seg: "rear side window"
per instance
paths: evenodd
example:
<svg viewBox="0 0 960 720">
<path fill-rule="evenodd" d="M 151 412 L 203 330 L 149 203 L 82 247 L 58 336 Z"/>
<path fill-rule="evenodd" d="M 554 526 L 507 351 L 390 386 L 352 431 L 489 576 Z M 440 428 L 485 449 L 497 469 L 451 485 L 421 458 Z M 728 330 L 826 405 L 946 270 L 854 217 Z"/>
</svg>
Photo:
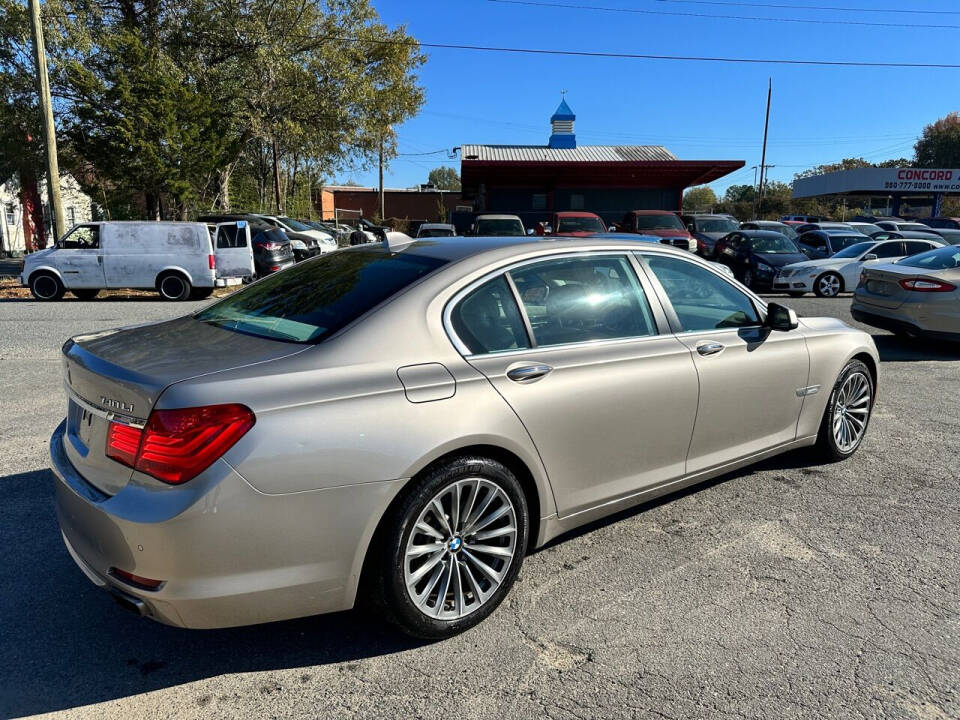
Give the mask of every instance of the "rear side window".
<svg viewBox="0 0 960 720">
<path fill-rule="evenodd" d="M 928 250 L 933 249 L 934 246 L 929 243 L 922 241 L 904 241 L 905 249 L 904 254 L 908 256 L 927 251 Z"/>
<path fill-rule="evenodd" d="M 656 334 L 656 327 L 647 300 L 628 260 L 620 255 L 555 259 L 524 266 L 509 272 L 516 285 L 532 328 L 535 342 L 538 347 L 590 341 L 647 336 Z"/>
<path fill-rule="evenodd" d="M 671 257 L 644 255 L 647 263 L 663 287 L 680 321 L 683 332 L 695 332 L 755 325 L 759 323 L 758 315 L 749 297 L 712 272 L 692 262 Z"/>
<path fill-rule="evenodd" d="M 903 243 L 899 241 L 892 241 L 882 243 L 875 248 L 872 252 L 879 258 L 886 258 L 899 257 L 907 253 L 903 253 Z M 923 250 L 928 249 L 929 245 L 924 244 Z"/>
<path fill-rule="evenodd" d="M 268 277 L 194 315 L 197 320 L 246 334 L 299 343 L 317 343 L 345 326 L 382 302 L 446 264 L 446 260 L 415 255 L 391 254 L 384 250 L 363 250 L 331 253 Z"/>
<path fill-rule="evenodd" d="M 529 343 L 521 315 L 505 277 L 501 276 L 474 290 L 455 307 L 450 318 L 455 332 L 473 354 L 489 353 L 529 348 Z"/>
</svg>

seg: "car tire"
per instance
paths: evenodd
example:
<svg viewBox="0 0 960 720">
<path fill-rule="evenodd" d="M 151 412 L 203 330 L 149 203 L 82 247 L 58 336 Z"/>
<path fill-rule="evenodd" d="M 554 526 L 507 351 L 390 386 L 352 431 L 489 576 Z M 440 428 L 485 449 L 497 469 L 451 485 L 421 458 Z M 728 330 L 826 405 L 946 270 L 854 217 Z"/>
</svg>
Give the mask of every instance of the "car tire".
<svg viewBox="0 0 960 720">
<path fill-rule="evenodd" d="M 417 480 L 385 520 L 380 542 L 373 546 L 377 583 L 373 598 L 388 619 L 410 636 L 432 640 L 454 636 L 476 625 L 492 613 L 508 593 L 520 570 L 528 541 L 529 521 L 527 499 L 514 473 L 499 461 L 479 456 L 462 457 L 433 469 Z M 453 513 L 453 498 L 459 497 L 459 512 Z M 438 502 L 446 519 L 442 519 L 434 509 Z M 494 574 L 486 576 L 484 566 Z M 485 520 L 489 523 L 475 527 Z"/>
<path fill-rule="evenodd" d="M 61 300 L 65 292 L 65 289 L 62 282 L 54 273 L 41 271 L 33 274 L 30 278 L 29 285 L 31 293 L 36 300 L 43 301 L 56 301 Z"/>
<path fill-rule="evenodd" d="M 99 289 L 75 289 L 70 291 L 76 298 L 82 301 L 87 301 L 92 300 L 97 297 L 100 291 Z"/>
<path fill-rule="evenodd" d="M 848 362 L 839 375 L 831 391 L 817 437 L 816 452 L 820 459 L 827 462 L 836 462 L 846 459 L 854 454 L 860 446 L 868 428 L 875 397 L 875 388 L 872 374 L 866 364 L 855 359 Z M 851 432 L 855 433 L 856 437 L 849 437 Z"/>
<path fill-rule="evenodd" d="M 833 272 L 826 272 L 815 279 L 814 286 L 815 295 L 822 298 L 829 298 L 836 297 L 844 290 L 842 277 L 838 274 Z"/>
<path fill-rule="evenodd" d="M 204 300 L 208 298 L 212 295 L 214 288 L 210 287 L 196 288 L 196 287 L 192 289 L 190 296 L 190 300 Z"/>
<path fill-rule="evenodd" d="M 191 295 L 192 289 L 190 282 L 184 275 L 178 272 L 168 272 L 161 275 L 157 278 L 156 287 L 158 292 L 163 299 L 170 301 L 184 301 L 189 299 Z"/>
</svg>

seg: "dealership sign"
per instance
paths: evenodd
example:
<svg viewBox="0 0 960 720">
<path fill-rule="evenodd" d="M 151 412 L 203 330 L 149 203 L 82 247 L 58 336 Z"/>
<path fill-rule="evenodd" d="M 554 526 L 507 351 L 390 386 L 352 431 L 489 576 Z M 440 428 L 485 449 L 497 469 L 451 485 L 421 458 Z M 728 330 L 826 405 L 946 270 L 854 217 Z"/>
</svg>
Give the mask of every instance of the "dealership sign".
<svg viewBox="0 0 960 720">
<path fill-rule="evenodd" d="M 929 194 L 946 193 L 951 194 L 960 193 L 960 169 L 888 168 L 856 168 L 798 179 L 794 183 L 794 197 L 812 197 L 837 194 L 886 195 L 905 193 L 916 193 Z"/>
<path fill-rule="evenodd" d="M 884 190 L 907 191 L 960 192 L 960 169 L 928 169 L 897 168 L 886 170 L 890 177 L 885 177 L 882 186 Z"/>
</svg>

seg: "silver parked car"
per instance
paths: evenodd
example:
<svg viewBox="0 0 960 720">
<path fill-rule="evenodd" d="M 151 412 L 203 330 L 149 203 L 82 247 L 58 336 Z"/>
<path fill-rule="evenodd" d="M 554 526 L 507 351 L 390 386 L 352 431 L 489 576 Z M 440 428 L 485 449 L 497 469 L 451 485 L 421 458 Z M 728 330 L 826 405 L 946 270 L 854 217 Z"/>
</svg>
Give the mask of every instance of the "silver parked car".
<svg viewBox="0 0 960 720">
<path fill-rule="evenodd" d="M 855 453 L 865 435 L 876 394 L 878 357 L 871 336 L 831 318 L 797 318 L 791 309 L 766 303 L 703 259 L 659 244 L 604 239 L 502 238 L 445 238 L 361 246 L 305 261 L 184 318 L 73 338 L 62 348 L 68 415 L 50 440 L 59 520 L 69 552 L 88 577 L 140 614 L 177 626 L 207 628 L 257 623 L 351 608 L 359 600 L 374 602 L 408 633 L 433 639 L 457 633 L 484 619 L 501 602 L 519 573 L 525 553 L 576 526 L 788 450 L 815 445 L 823 459 L 841 460 Z"/>
<path fill-rule="evenodd" d="M 924 337 L 929 339 L 960 342 L 960 247 L 950 245 L 908 257 L 893 263 L 864 267 L 850 310 L 856 320 L 872 326 L 889 330 L 899 335 Z"/>
</svg>

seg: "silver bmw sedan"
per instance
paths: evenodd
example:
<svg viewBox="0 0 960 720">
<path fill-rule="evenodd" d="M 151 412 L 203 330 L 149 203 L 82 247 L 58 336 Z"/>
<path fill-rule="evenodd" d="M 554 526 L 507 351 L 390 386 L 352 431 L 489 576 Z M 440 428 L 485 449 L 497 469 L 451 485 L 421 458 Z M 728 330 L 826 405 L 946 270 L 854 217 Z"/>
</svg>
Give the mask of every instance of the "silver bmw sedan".
<svg viewBox="0 0 960 720">
<path fill-rule="evenodd" d="M 824 460 L 843 460 L 856 452 L 865 435 L 876 395 L 878 358 L 871 337 L 832 318 L 798 318 L 790 309 L 764 301 L 702 259 L 666 246 L 606 239 L 452 238 L 395 244 L 389 237 L 384 245 L 368 245 L 320 256 L 262 280 L 194 314 L 179 319 L 75 337 L 62 347 L 68 415 L 50 440 L 58 517 L 68 551 L 91 581 L 108 590 L 128 609 L 171 625 L 202 629 L 258 623 L 339 610 L 369 598 L 406 632 L 430 639 L 466 630 L 494 611 L 519 574 L 525 553 L 576 526 L 787 450 L 809 446 Z"/>
</svg>

